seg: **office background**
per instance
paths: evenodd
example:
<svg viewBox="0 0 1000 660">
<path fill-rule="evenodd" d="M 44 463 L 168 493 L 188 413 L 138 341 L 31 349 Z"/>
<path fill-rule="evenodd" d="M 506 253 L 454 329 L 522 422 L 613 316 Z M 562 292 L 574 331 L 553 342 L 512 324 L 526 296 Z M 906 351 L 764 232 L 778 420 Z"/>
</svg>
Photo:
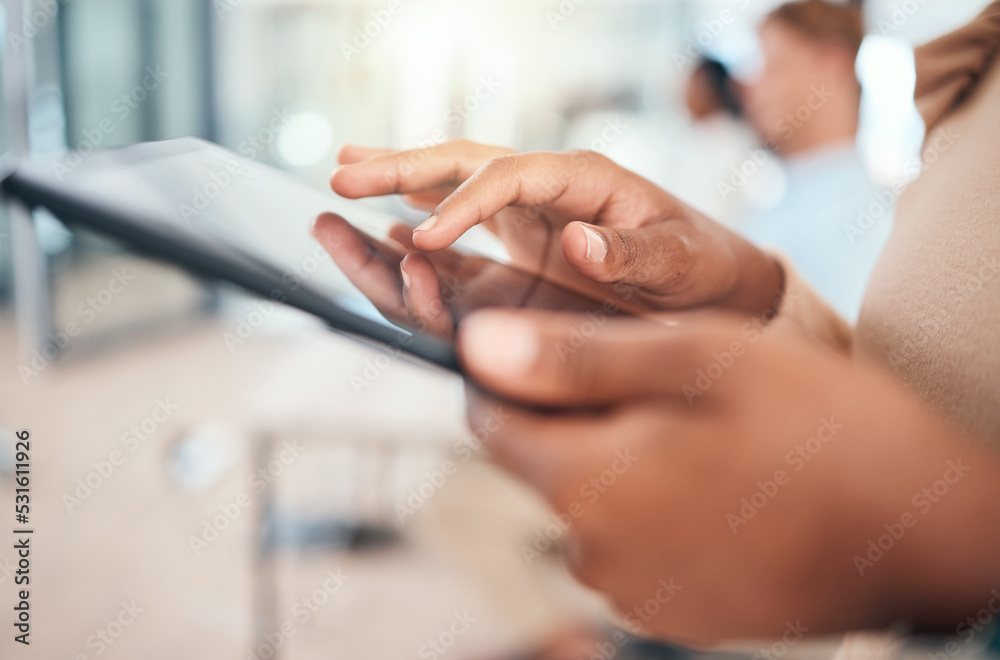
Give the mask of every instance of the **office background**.
<svg viewBox="0 0 1000 660">
<path fill-rule="evenodd" d="M 38 442 L 39 545 L 35 657 L 249 658 L 418 657 L 428 640 L 440 639 L 466 609 L 476 621 L 452 642 L 454 657 L 491 657 L 513 652 L 565 625 L 604 617 L 601 599 L 574 585 L 556 561 L 525 562 L 518 548 L 534 545 L 553 521 L 539 500 L 474 458 L 430 498 L 418 491 L 469 436 L 461 421 L 461 386 L 455 380 L 398 363 L 360 396 L 346 378 L 367 368 L 375 353 L 319 332 L 306 318 L 278 309 L 234 352 L 222 338 L 255 313 L 252 300 L 126 253 L 91 235 L 70 233 L 43 212 L 34 216 L 46 298 L 36 318 L 51 331 L 80 318 L 80 305 L 121 274 L 128 282 L 122 293 L 96 307 L 82 334 L 53 359 L 32 357 L 50 336 L 15 313 L 12 271 L 17 249 L 8 209 L 0 207 L 0 425 L 9 431 L 29 423 Z M 0 152 L 25 152 L 63 164 L 89 150 L 195 134 L 324 187 L 340 144 L 410 147 L 461 137 L 528 150 L 594 148 L 652 178 L 693 154 L 675 154 L 670 147 L 688 125 L 681 99 L 689 55 L 707 50 L 749 75 L 755 65 L 754 24 L 776 3 L 770 0 L 41 0 L 23 3 L 21 22 L 7 0 L 0 21 L 4 91 Z M 963 23 L 984 5 L 982 0 L 868 1 L 870 33 L 857 67 L 866 91 L 859 145 L 876 180 L 894 181 L 920 148 L 921 128 L 909 99 L 913 85 L 911 46 Z M 0 494 L 11 490 L 8 432 L 0 442 Z M 115 450 L 124 452 L 125 465 L 89 483 Z M 133 600 L 144 609 L 129 626 L 113 626 Z M 391 199 L 376 203 L 403 216 L 417 217 Z M 99 630 L 119 633 L 101 647 Z M 9 575 L 2 571 L 0 587 L 8 598 Z M 5 635 L 0 656 L 14 657 Z M 415 510 L 400 521 L 399 502 Z M 296 634 L 274 637 L 289 622 Z M 24 99 L 23 116 L 9 99 Z"/>
</svg>

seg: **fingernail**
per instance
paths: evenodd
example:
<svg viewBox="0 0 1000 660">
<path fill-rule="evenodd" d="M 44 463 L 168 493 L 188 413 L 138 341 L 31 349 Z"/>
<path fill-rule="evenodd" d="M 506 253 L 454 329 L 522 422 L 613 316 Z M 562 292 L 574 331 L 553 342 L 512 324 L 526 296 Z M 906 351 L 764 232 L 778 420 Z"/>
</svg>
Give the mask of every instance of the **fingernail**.
<svg viewBox="0 0 1000 660">
<path fill-rule="evenodd" d="M 607 247 L 601 234 L 595 230 L 584 225 L 581 225 L 584 231 L 586 238 L 586 259 L 593 262 L 603 262 L 607 253 Z"/>
<path fill-rule="evenodd" d="M 411 280 L 409 275 L 405 269 L 405 268 L 401 263 L 400 270 L 403 283 L 405 289 L 409 289 Z"/>
<path fill-rule="evenodd" d="M 414 232 L 423 232 L 430 231 L 435 225 L 439 216 L 435 213 L 430 216 L 430 217 L 417 227 L 415 228 Z"/>
<path fill-rule="evenodd" d="M 463 351 L 469 360 L 479 368 L 497 376 L 513 377 L 525 374 L 537 361 L 540 351 L 540 346 L 535 328 L 531 323 L 508 312 L 482 312 L 468 318 L 463 324 Z"/>
</svg>

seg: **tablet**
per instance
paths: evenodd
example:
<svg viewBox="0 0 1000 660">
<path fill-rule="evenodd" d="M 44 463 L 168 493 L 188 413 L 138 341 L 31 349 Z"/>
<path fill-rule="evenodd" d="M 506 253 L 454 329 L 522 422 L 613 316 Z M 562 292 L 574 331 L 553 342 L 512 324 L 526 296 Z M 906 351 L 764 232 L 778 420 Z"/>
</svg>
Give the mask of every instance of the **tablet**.
<svg viewBox="0 0 1000 660">
<path fill-rule="evenodd" d="M 61 161 L 30 160 L 20 164 L 1 183 L 4 193 L 33 207 L 43 207 L 69 226 L 80 226 L 116 240 L 130 249 L 176 265 L 200 277 L 232 283 L 253 294 L 303 310 L 321 319 L 333 330 L 460 373 L 452 339 L 456 324 L 469 312 L 485 307 L 529 307 L 578 311 L 599 310 L 602 304 L 584 295 L 548 282 L 541 274 L 481 255 L 458 242 L 456 248 L 409 257 L 415 250 L 409 240 L 411 228 L 393 216 L 304 183 L 276 169 L 249 160 L 216 145 L 191 137 L 84 155 Z M 403 259 L 419 259 L 418 269 L 433 281 L 434 295 L 421 303 L 421 313 L 413 315 L 399 269 Z M 329 255 L 308 231 L 319 215 L 329 235 L 335 235 L 335 247 Z"/>
</svg>

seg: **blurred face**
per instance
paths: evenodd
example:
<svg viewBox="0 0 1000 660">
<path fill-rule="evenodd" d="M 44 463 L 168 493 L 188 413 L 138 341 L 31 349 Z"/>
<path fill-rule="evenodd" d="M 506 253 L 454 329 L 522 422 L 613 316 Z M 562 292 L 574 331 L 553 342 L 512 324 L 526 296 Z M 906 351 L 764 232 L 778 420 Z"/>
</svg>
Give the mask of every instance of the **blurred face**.
<svg viewBox="0 0 1000 660">
<path fill-rule="evenodd" d="M 689 113 L 694 121 L 700 121 L 710 117 L 719 110 L 719 104 L 706 74 L 702 69 L 697 69 L 688 80 L 686 89 L 685 100 Z"/>
<path fill-rule="evenodd" d="M 829 49 L 809 42 L 807 38 L 778 21 L 768 20 L 759 30 L 762 53 L 764 58 L 763 67 L 756 81 L 747 87 L 745 100 L 747 117 L 762 138 L 780 143 L 785 135 L 782 134 L 783 120 L 789 114 L 794 114 L 810 95 L 812 87 L 832 83 L 828 76 L 829 68 Z"/>
</svg>

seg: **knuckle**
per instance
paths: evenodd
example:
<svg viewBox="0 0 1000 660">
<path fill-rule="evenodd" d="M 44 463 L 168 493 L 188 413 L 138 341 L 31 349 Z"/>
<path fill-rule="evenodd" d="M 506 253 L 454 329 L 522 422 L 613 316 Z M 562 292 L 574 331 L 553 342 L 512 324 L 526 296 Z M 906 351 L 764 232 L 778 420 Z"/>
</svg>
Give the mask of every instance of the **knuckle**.
<svg viewBox="0 0 1000 660">
<path fill-rule="evenodd" d="M 642 249 L 634 234 L 630 232 L 614 232 L 615 242 L 615 257 L 618 263 L 620 274 L 626 279 L 638 274 L 641 269 L 642 253 Z"/>
<path fill-rule="evenodd" d="M 586 169 L 590 161 L 597 155 L 592 151 L 581 149 L 576 149 L 566 153 L 564 159 L 566 163 L 565 171 L 575 174 L 581 172 Z"/>
<path fill-rule="evenodd" d="M 656 293 L 683 300 L 698 284 L 692 276 L 696 258 L 686 237 L 674 231 L 669 231 L 660 234 L 655 240 L 651 240 L 645 246 L 637 244 L 629 277 L 655 284 Z"/>
<path fill-rule="evenodd" d="M 613 163 L 608 157 L 596 151 L 589 149 L 575 149 L 567 153 L 573 163 L 576 164 L 577 168 L 582 170 L 591 167 L 604 167 Z"/>
<path fill-rule="evenodd" d="M 453 164 L 454 170 L 449 179 L 457 182 L 461 178 L 459 174 L 462 170 L 468 167 L 470 163 L 475 163 L 478 159 L 476 155 L 478 146 L 474 143 L 466 139 L 457 139 L 443 143 L 435 148 L 440 157 L 450 160 Z"/>
<path fill-rule="evenodd" d="M 390 190 L 397 190 L 403 179 L 403 172 L 404 168 L 408 167 L 406 158 L 401 157 L 394 160 L 394 167 L 387 168 L 384 172 L 384 179 Z"/>
<path fill-rule="evenodd" d="M 690 244 L 686 238 L 673 232 L 663 235 L 660 252 L 662 256 L 661 260 L 666 269 L 671 281 L 677 286 L 685 284 L 689 281 L 689 275 L 692 268 L 693 262 Z"/>
<path fill-rule="evenodd" d="M 479 185 L 485 184 L 497 187 L 498 190 L 508 188 L 517 178 L 521 160 L 521 156 L 515 154 L 498 156 L 490 159 L 483 164 L 470 180 Z"/>
<path fill-rule="evenodd" d="M 471 162 L 482 164 L 494 158 L 506 155 L 516 154 L 516 152 L 508 148 L 493 146 L 467 140 L 462 141 L 464 146 L 462 155 Z"/>
<path fill-rule="evenodd" d="M 589 149 L 574 149 L 567 152 L 567 155 L 574 160 L 580 162 L 591 162 L 601 158 L 602 157 L 599 153 Z"/>
<path fill-rule="evenodd" d="M 673 249 L 669 251 L 669 261 L 671 267 L 668 273 L 670 286 L 678 295 L 687 296 L 698 287 L 698 283 L 693 275 L 694 265 L 694 258 L 686 241 L 679 239 Z"/>
<path fill-rule="evenodd" d="M 503 173 L 510 173 L 516 170 L 524 158 L 518 154 L 503 154 L 491 158 L 485 163 L 484 168 Z"/>
</svg>

